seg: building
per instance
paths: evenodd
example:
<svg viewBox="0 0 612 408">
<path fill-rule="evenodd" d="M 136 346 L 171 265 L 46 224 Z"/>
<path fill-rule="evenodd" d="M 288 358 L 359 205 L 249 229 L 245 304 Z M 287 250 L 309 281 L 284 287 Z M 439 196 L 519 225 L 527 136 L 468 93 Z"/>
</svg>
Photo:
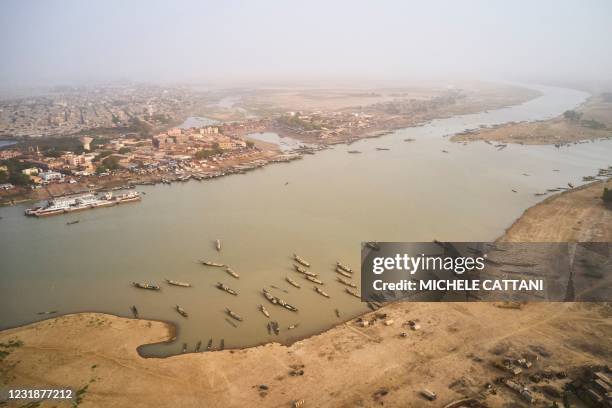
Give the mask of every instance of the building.
<svg viewBox="0 0 612 408">
<path fill-rule="evenodd" d="M 92 154 L 86 154 L 76 155 L 72 153 L 68 153 L 62 156 L 64 163 L 72 168 L 81 167 L 89 168 L 92 167 L 92 162 L 95 156 Z"/>
<path fill-rule="evenodd" d="M 218 127 L 208 126 L 209 127 L 200 128 L 200 133 L 201 135 L 208 134 L 208 135 L 213 134 L 217 134 L 219 133 L 219 129 Z"/>
<path fill-rule="evenodd" d="M 219 148 L 223 150 L 228 150 L 233 149 L 234 145 L 233 142 L 229 141 L 220 141 L 219 143 L 218 141 Z"/>
<path fill-rule="evenodd" d="M 182 130 L 179 128 L 172 128 L 167 131 L 168 136 L 170 136 L 174 137 L 179 136 L 182 134 Z"/>
<path fill-rule="evenodd" d="M 84 149 L 84 150 L 91 151 L 90 144 L 93 140 L 93 138 L 85 136 L 79 139 L 81 142 Z"/>
<path fill-rule="evenodd" d="M 28 176 L 33 176 L 38 175 L 39 171 L 39 169 L 35 167 L 30 168 L 24 169 L 23 168 L 22 173 Z"/>
<path fill-rule="evenodd" d="M 39 177 L 45 182 L 58 181 L 63 180 L 64 176 L 62 173 L 51 171 L 46 171 L 48 172 L 43 172 L 39 173 Z"/>
</svg>

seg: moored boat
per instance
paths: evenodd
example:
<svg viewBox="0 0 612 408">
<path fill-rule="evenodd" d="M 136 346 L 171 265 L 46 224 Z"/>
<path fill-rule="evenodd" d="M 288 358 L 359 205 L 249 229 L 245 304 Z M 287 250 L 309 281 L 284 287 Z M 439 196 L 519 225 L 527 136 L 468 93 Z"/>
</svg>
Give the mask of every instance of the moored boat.
<svg viewBox="0 0 612 408">
<path fill-rule="evenodd" d="M 200 262 L 204 265 L 208 266 L 219 267 L 224 267 L 225 265 L 223 264 L 211 261 L 207 261 L 201 260 Z"/>
<path fill-rule="evenodd" d="M 196 353 L 200 351 L 202 343 L 201 339 L 200 341 L 198 341 L 194 350 Z"/>
<path fill-rule="evenodd" d="M 372 249 L 377 251 L 380 250 L 380 247 L 377 242 L 366 242 L 366 246 Z"/>
<path fill-rule="evenodd" d="M 299 263 L 307 267 L 310 267 L 310 263 L 309 263 L 305 260 L 296 254 L 294 254 L 294 259 Z"/>
<path fill-rule="evenodd" d="M 221 242 L 218 238 L 215 242 L 215 246 L 217 251 L 220 251 L 221 249 Z"/>
<path fill-rule="evenodd" d="M 288 282 L 293 286 L 297 288 L 300 288 L 300 285 L 292 279 L 288 277 L 286 277 L 287 282 Z"/>
<path fill-rule="evenodd" d="M 347 288 L 345 288 L 345 291 L 349 294 L 355 297 L 360 298 L 362 297 L 358 294 L 358 293 L 351 289 Z"/>
<path fill-rule="evenodd" d="M 268 326 L 269 328 L 269 332 L 273 332 L 277 335 L 278 335 L 280 331 L 278 322 L 274 321 L 270 322 L 269 322 Z"/>
<path fill-rule="evenodd" d="M 294 268 L 295 268 L 297 272 L 303 273 L 307 272 L 307 270 L 301 266 L 297 265 L 294 264 Z"/>
<path fill-rule="evenodd" d="M 238 294 L 237 292 L 230 288 L 224 285 L 223 283 L 219 282 L 218 282 L 216 286 L 217 288 L 226 292 L 233 295 L 237 296 Z"/>
<path fill-rule="evenodd" d="M 296 324 L 293 324 L 289 326 L 288 325 L 288 330 L 291 330 L 297 328 L 299 325 L 299 323 L 294 323 Z"/>
<path fill-rule="evenodd" d="M 267 310 L 263 305 L 259 305 L 259 308 L 262 313 L 268 318 L 270 318 L 270 314 Z"/>
<path fill-rule="evenodd" d="M 316 277 L 317 275 L 316 273 L 309 271 L 302 267 L 294 264 L 294 269 L 295 267 L 296 271 L 305 275 Z"/>
<path fill-rule="evenodd" d="M 62 214 L 78 211 L 104 207 L 141 200 L 140 193 L 133 191 L 114 197 L 111 191 L 101 196 L 90 193 L 67 197 L 59 197 L 48 200 L 45 205 L 32 208 L 25 210 L 25 215 L 40 217 Z"/>
<path fill-rule="evenodd" d="M 352 273 L 352 269 L 349 267 L 345 265 L 338 261 L 337 260 L 336 266 L 337 264 L 337 268 L 339 268 L 349 273 Z"/>
<path fill-rule="evenodd" d="M 175 306 L 176 311 L 184 317 L 188 317 L 188 313 L 185 310 L 185 309 L 178 305 Z"/>
<path fill-rule="evenodd" d="M 227 273 L 233 277 L 237 279 L 239 279 L 239 274 L 234 271 L 229 267 L 227 267 L 226 270 Z"/>
<path fill-rule="evenodd" d="M 135 287 L 143 289 L 153 290 L 158 291 L 161 289 L 159 286 L 151 284 L 145 283 L 136 282 L 132 282 L 132 285 Z"/>
<path fill-rule="evenodd" d="M 263 289 L 263 293 L 267 300 L 271 302 L 272 304 L 279 305 L 291 311 L 296 312 L 298 311 L 298 308 L 290 304 L 289 304 L 282 299 L 276 297 L 269 292 L 265 289 Z"/>
<path fill-rule="evenodd" d="M 345 279 L 338 276 L 337 275 L 337 280 L 341 283 L 348 286 L 355 288 L 356 288 L 356 284 L 350 281 Z"/>
<path fill-rule="evenodd" d="M 178 281 L 170 280 L 171 279 L 166 279 L 166 282 L 171 285 L 183 287 L 191 287 L 192 285 L 190 283 Z"/>
<path fill-rule="evenodd" d="M 352 275 L 349 273 L 345 271 L 339 267 L 336 267 L 336 272 L 346 277 L 351 278 L 352 278 Z"/>
<path fill-rule="evenodd" d="M 290 304 L 289 304 L 282 299 L 278 298 L 278 304 L 290 311 L 297 312 L 298 310 L 296 307 Z"/>
<path fill-rule="evenodd" d="M 228 308 L 226 308 L 226 312 L 227 312 L 229 316 L 238 321 L 243 321 L 243 318 L 236 313 L 231 310 Z"/>
<path fill-rule="evenodd" d="M 206 350 L 209 351 L 210 351 L 212 347 L 213 340 L 214 339 L 210 338 L 207 345 Z"/>
<path fill-rule="evenodd" d="M 275 297 L 269 292 L 265 289 L 263 289 L 263 294 L 266 299 L 273 304 L 277 304 L 278 302 L 277 298 Z"/>
<path fill-rule="evenodd" d="M 310 281 L 317 284 L 321 285 L 325 284 L 322 281 L 316 278 L 311 276 L 305 275 L 305 278 Z"/>
<path fill-rule="evenodd" d="M 319 288 L 320 287 L 315 286 L 314 289 L 316 292 L 323 296 L 327 298 L 331 298 L 330 297 L 326 292 Z"/>
</svg>

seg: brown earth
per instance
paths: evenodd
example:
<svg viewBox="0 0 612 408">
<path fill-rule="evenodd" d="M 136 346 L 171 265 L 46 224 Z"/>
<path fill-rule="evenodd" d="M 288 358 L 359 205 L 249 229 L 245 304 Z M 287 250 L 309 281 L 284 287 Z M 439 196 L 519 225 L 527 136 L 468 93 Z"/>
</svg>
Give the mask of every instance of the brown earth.
<svg viewBox="0 0 612 408">
<path fill-rule="evenodd" d="M 574 111 L 582 115 L 579 119 L 569 119 L 561 115 L 551 120 L 528 122 L 511 123 L 456 135 L 451 138 L 452 141 L 461 142 L 483 140 L 494 142 L 540 145 L 545 144 L 555 144 L 559 145 L 583 142 L 593 140 L 612 138 L 612 100 L 600 95 L 591 98 Z"/>
<path fill-rule="evenodd" d="M 500 241 L 513 242 L 612 242 L 612 208 L 605 206 L 601 198 L 604 186 L 612 189 L 612 183 L 609 179 L 607 182 L 598 181 L 549 197 L 537 205 L 526 210 L 524 214 L 508 229 Z"/>
</svg>

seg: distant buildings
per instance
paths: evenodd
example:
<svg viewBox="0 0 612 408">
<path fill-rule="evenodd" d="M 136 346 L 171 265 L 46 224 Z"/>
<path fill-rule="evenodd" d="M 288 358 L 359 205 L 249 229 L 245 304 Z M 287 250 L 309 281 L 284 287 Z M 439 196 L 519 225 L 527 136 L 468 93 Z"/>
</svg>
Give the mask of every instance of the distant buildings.
<svg viewBox="0 0 612 408">
<path fill-rule="evenodd" d="M 213 149 L 215 146 L 222 150 L 231 150 L 246 147 L 246 142 L 241 139 L 227 136 L 221 133 L 218 127 L 214 126 L 208 126 L 201 128 L 195 128 L 187 129 L 173 128 L 163 133 L 153 136 L 153 146 L 159 150 L 164 150 L 168 152 L 190 154 L 195 155 L 196 152 L 203 149 Z"/>
<path fill-rule="evenodd" d="M 85 154 L 77 155 L 71 152 L 65 154 L 61 157 L 64 162 L 68 167 L 68 169 L 79 168 L 89 169 L 93 168 L 92 163 L 95 156 L 94 154 Z"/>
</svg>

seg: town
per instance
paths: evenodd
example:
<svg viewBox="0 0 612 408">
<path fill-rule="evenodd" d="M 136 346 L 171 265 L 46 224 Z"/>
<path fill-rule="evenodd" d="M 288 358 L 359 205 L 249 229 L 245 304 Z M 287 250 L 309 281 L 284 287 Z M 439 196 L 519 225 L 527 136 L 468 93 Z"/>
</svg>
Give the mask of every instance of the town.
<svg viewBox="0 0 612 408">
<path fill-rule="evenodd" d="M 59 88 L 40 92 L 39 96 L 26 96 L 0 101 L 0 137 L 10 141 L 7 145 L 0 142 L 0 203 L 14 203 L 28 199 L 44 199 L 106 188 L 126 187 L 137 184 L 150 184 L 208 178 L 246 171 L 274 162 L 285 162 L 337 143 L 350 143 L 360 138 L 381 136 L 395 129 L 425 120 L 445 108 L 455 107 L 467 94 L 458 90 L 439 90 L 415 99 L 411 94 L 394 92 L 384 93 L 345 91 L 339 96 L 353 103 L 358 96 L 361 105 L 353 107 L 341 105 L 312 107 L 299 111 L 289 111 L 279 106 L 262 111 L 260 98 L 270 97 L 267 91 L 252 91 L 241 104 L 225 107 L 224 100 L 235 97 L 228 91 L 202 91 L 185 87 L 163 87 L 144 85 L 120 85 L 83 88 Z M 280 136 L 294 139 L 297 147 L 288 150 L 257 139 L 256 133 L 272 132 Z M 197 116 L 211 113 L 213 120 Z M 322 96 L 313 91 L 307 97 Z M 284 98 L 286 93 L 274 96 Z"/>
<path fill-rule="evenodd" d="M 73 148 L 65 150 L 50 149 L 43 151 L 36 144 L 23 148 L 13 148 L 0 151 L 0 197 L 12 197 L 17 194 L 27 192 L 34 198 L 54 197 L 108 187 L 128 187 L 138 184 L 170 183 L 176 181 L 199 180 L 248 171 L 272 162 L 283 162 L 301 158 L 298 152 L 283 152 L 272 147 L 258 148 L 255 142 L 242 137 L 226 135 L 220 126 L 207 126 L 199 128 L 182 129 L 174 127 L 145 139 L 130 134 L 107 139 L 84 136 L 75 139 Z M 228 133 L 233 132 L 230 126 Z"/>
</svg>

